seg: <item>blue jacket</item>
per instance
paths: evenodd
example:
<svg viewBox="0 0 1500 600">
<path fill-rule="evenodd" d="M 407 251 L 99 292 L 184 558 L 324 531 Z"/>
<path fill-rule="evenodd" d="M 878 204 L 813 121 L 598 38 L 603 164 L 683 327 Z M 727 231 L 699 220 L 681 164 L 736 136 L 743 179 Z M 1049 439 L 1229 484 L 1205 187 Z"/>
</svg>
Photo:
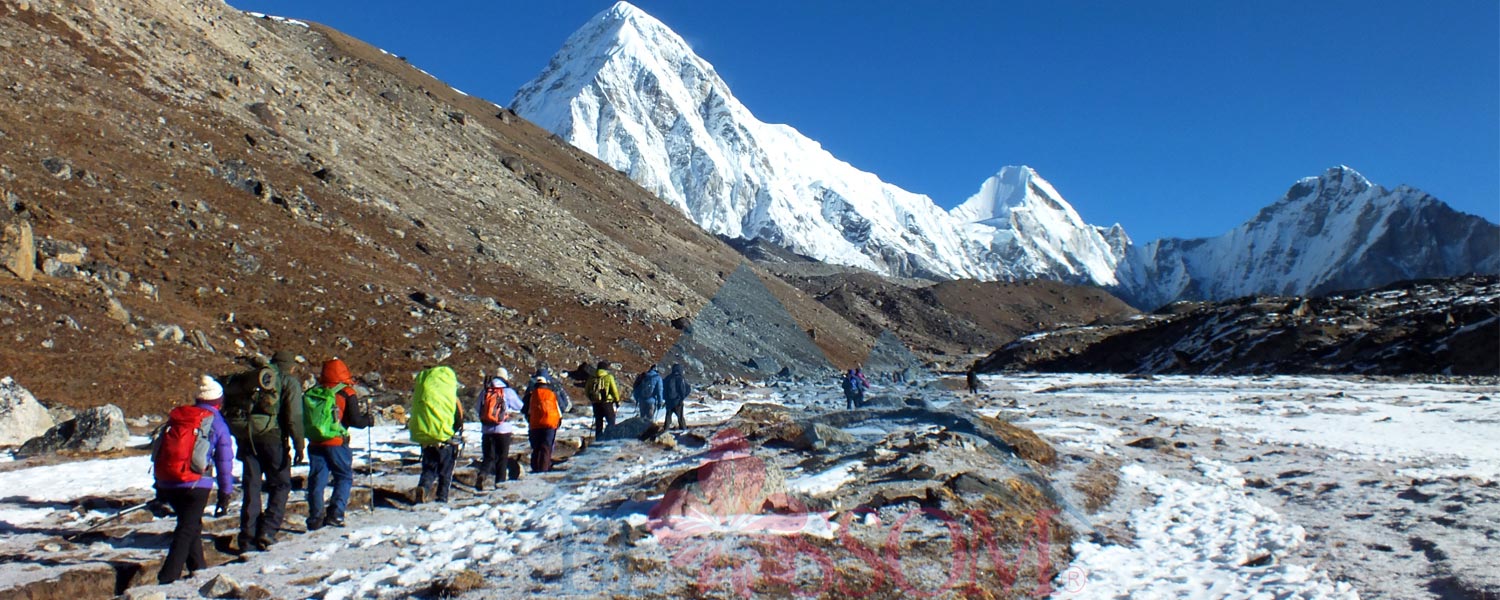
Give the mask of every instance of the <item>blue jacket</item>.
<svg viewBox="0 0 1500 600">
<path fill-rule="evenodd" d="M 637 380 L 632 391 L 633 398 L 638 402 L 648 402 L 660 406 L 664 403 L 662 378 L 654 366 L 653 366 Z"/>
<path fill-rule="evenodd" d="M 194 482 L 178 483 L 157 481 L 156 485 L 157 489 L 192 489 L 197 488 L 212 489 L 216 482 L 219 490 L 225 494 L 232 494 L 234 489 L 233 482 L 233 465 L 235 454 L 234 442 L 226 421 L 215 405 L 199 402 L 195 406 L 210 409 L 213 413 L 212 440 L 209 454 L 210 462 L 214 467 L 214 477 L 203 477 Z"/>
</svg>

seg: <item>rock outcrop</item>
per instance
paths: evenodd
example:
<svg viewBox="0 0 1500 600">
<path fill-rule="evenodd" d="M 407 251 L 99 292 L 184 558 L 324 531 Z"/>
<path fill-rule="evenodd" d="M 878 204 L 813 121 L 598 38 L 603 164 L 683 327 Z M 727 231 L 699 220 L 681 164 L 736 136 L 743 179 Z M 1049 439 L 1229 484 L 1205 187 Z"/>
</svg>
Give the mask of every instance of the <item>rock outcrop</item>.
<svg viewBox="0 0 1500 600">
<path fill-rule="evenodd" d="M 39 437 L 29 440 L 16 450 L 16 457 L 27 457 L 59 452 L 101 453 L 123 449 L 129 444 L 129 434 L 121 408 L 110 404 L 81 411 L 74 419 L 58 424 Z"/>
<path fill-rule="evenodd" d="M 0 378 L 0 447 L 19 445 L 44 434 L 53 427 L 55 423 L 47 408 L 40 404 L 30 392 L 18 384 L 10 377 Z"/>
</svg>

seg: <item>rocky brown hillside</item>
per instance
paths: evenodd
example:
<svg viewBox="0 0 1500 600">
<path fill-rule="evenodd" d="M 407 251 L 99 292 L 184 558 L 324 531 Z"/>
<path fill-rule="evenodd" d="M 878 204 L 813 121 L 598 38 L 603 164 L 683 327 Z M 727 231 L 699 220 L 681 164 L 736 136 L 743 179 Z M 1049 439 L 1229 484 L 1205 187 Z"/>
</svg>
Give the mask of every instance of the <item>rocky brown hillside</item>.
<svg viewBox="0 0 1500 600">
<path fill-rule="evenodd" d="M 637 366 L 662 355 L 680 333 L 671 323 L 697 314 L 744 258 L 608 167 L 487 101 L 465 96 L 391 55 L 324 27 L 250 16 L 217 2 L 87 0 L 78 2 L 0 0 L 0 197 L 4 198 L 0 311 L 6 343 L 0 350 L 0 368 L 45 400 L 84 406 L 113 401 L 131 412 L 158 411 L 189 393 L 194 372 L 224 372 L 238 358 L 288 347 L 315 361 L 339 354 L 358 372 L 379 372 L 390 389 L 405 389 L 409 374 L 424 364 L 447 362 L 469 377 L 498 364 L 515 369 L 541 360 L 563 366 L 602 356 Z M 756 272 L 836 366 L 853 363 L 873 345 L 873 337 L 772 275 Z"/>
<path fill-rule="evenodd" d="M 979 363 L 981 371 L 1026 370 L 1062 372 L 1087 372 L 1209 374 L 1316 374 L 1321 373 L 1397 375 L 1423 374 L 1500 376 L 1500 277 L 1474 276 L 1454 279 L 1405 282 L 1372 290 L 1354 291 L 1313 298 L 1283 297 L 1250 297 L 1223 303 L 1176 303 L 1154 314 L 1116 324 L 1058 329 L 1031 335 L 1000 348 Z"/>
<path fill-rule="evenodd" d="M 967 368 L 974 354 L 985 354 L 1035 330 L 1127 319 L 1138 312 L 1100 288 L 1043 280 L 1012 282 L 987 282 L 960 280 L 937 282 L 889 278 L 850 268 L 801 262 L 760 251 L 746 252 L 766 268 L 813 297 L 873 337 L 878 337 L 885 331 L 893 332 L 913 351 L 932 358 L 944 368 Z"/>
</svg>

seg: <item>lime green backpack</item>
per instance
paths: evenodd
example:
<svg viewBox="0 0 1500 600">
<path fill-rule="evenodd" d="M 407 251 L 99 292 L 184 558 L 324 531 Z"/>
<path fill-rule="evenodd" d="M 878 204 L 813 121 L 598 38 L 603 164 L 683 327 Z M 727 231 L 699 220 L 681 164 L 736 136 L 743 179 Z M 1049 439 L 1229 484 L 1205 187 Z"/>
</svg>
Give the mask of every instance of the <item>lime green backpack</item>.
<svg viewBox="0 0 1500 600">
<path fill-rule="evenodd" d="M 304 407 L 303 414 L 305 431 L 308 438 L 315 442 L 323 442 L 342 438 L 348 435 L 348 431 L 339 420 L 337 413 L 337 393 L 346 387 L 342 384 L 337 384 L 332 388 L 315 386 L 307 390 L 303 396 Z"/>
<path fill-rule="evenodd" d="M 407 425 L 412 441 L 424 446 L 446 443 L 455 433 L 455 417 L 458 404 L 456 374 L 449 366 L 437 366 L 423 370 L 416 377 L 411 409 Z"/>
</svg>

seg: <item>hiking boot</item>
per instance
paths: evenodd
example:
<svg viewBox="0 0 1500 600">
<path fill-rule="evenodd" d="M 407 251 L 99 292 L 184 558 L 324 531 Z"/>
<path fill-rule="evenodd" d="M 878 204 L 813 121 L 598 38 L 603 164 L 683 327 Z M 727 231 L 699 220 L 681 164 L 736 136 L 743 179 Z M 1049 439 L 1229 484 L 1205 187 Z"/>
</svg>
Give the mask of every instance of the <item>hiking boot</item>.
<svg viewBox="0 0 1500 600">
<path fill-rule="evenodd" d="M 324 520 L 309 518 L 306 523 L 307 531 L 311 532 L 319 529 L 324 526 Z"/>
<path fill-rule="evenodd" d="M 484 492 L 491 484 L 488 483 L 489 476 L 480 475 L 476 480 L 475 486 L 476 492 Z"/>
<path fill-rule="evenodd" d="M 420 504 L 425 502 L 428 494 L 426 488 L 418 486 L 412 490 L 411 495 L 413 504 Z"/>
<path fill-rule="evenodd" d="M 337 528 L 343 528 L 347 525 L 342 517 L 331 517 L 326 520 L 326 525 Z"/>
<path fill-rule="evenodd" d="M 270 547 L 276 543 L 276 538 L 274 534 L 265 535 L 259 536 L 253 541 L 254 547 L 261 551 L 268 551 Z"/>
</svg>

